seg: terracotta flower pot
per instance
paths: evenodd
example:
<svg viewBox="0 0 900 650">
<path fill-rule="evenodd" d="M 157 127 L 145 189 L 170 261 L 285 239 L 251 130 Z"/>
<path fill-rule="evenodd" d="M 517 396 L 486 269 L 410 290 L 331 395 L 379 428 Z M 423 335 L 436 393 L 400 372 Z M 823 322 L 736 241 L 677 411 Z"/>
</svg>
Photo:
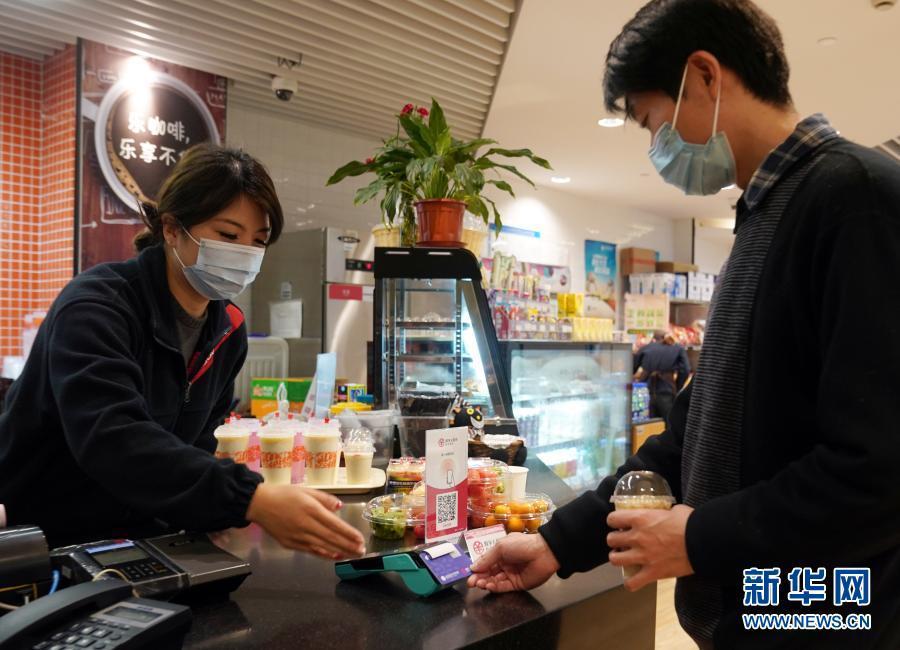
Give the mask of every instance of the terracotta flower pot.
<svg viewBox="0 0 900 650">
<path fill-rule="evenodd" d="M 462 225 L 466 204 L 462 201 L 450 199 L 431 199 L 415 202 L 418 225 L 418 246 L 462 247 Z"/>
</svg>

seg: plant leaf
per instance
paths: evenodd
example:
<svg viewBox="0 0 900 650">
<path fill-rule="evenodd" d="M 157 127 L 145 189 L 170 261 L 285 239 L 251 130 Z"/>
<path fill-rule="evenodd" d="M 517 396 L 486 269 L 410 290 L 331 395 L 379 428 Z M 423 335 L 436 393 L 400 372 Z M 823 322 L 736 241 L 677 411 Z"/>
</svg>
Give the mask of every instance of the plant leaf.
<svg viewBox="0 0 900 650">
<path fill-rule="evenodd" d="M 465 200 L 468 210 L 474 214 L 480 216 L 487 224 L 490 215 L 486 205 L 480 196 L 466 196 L 464 200 Z"/>
<path fill-rule="evenodd" d="M 429 115 L 428 128 L 437 154 L 443 155 L 451 144 L 450 132 L 442 109 L 437 100 L 432 97 L 432 103 Z"/>
<path fill-rule="evenodd" d="M 513 150 L 498 148 L 490 148 L 483 156 L 489 156 L 494 154 L 506 157 L 526 157 L 536 164 L 546 169 L 552 169 L 550 163 L 545 159 L 535 156 L 530 149 L 519 149 Z"/>
<path fill-rule="evenodd" d="M 409 137 L 412 145 L 416 145 L 423 150 L 423 157 L 426 156 L 434 155 L 434 141 L 429 130 L 420 120 L 413 118 L 409 115 L 400 115 L 399 120 L 400 124 Z"/>
<path fill-rule="evenodd" d="M 483 187 L 484 183 L 483 174 L 472 165 L 467 163 L 457 163 L 453 169 L 453 178 L 465 191 L 464 193 L 468 195 L 478 195 Z"/>
<path fill-rule="evenodd" d="M 514 167 L 515 166 L 497 163 L 484 157 L 480 157 L 476 162 L 476 167 L 483 170 L 486 169 L 497 169 L 495 168 L 503 169 L 512 173 L 528 183 L 535 188 L 535 184 L 529 178 Z"/>
<path fill-rule="evenodd" d="M 354 200 L 354 205 L 359 205 L 368 202 L 377 195 L 379 191 L 385 189 L 386 183 L 383 179 L 378 178 L 367 186 L 361 188 L 356 192 Z"/>
<path fill-rule="evenodd" d="M 371 166 L 359 161 L 352 161 L 337 169 L 327 181 L 326 185 L 332 185 L 337 183 L 348 177 L 358 176 L 371 170 Z"/>
<path fill-rule="evenodd" d="M 499 235 L 502 228 L 502 221 L 498 210 L 494 201 L 484 196 L 484 200 L 488 202 L 491 205 L 494 217 L 495 229 L 495 238 Z"/>
<path fill-rule="evenodd" d="M 467 142 L 456 142 L 448 153 L 453 156 L 456 162 L 462 162 L 466 159 L 471 157 L 480 147 L 492 144 L 496 144 L 495 140 L 484 138 L 480 138 Z"/>
<path fill-rule="evenodd" d="M 495 186 L 499 189 L 505 191 L 513 197 L 515 197 L 515 194 L 512 188 L 508 182 L 501 180 L 488 179 L 486 182 Z"/>
</svg>

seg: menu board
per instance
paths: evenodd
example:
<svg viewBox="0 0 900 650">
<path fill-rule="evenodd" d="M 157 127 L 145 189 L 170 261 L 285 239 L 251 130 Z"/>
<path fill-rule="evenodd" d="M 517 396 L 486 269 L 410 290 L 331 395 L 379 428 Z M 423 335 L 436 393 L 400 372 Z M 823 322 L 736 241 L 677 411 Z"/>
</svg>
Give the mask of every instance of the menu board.
<svg viewBox="0 0 900 650">
<path fill-rule="evenodd" d="M 78 42 L 82 52 L 83 68 L 81 74 L 81 191 L 78 209 L 80 271 L 103 262 L 123 260 L 133 256 L 132 238 L 144 228 L 139 213 L 139 202 L 155 199 L 159 188 L 185 150 L 202 141 L 220 142 L 224 135 L 226 103 L 226 80 L 215 75 L 144 57 L 110 46 L 83 40 Z"/>
<path fill-rule="evenodd" d="M 625 330 L 630 331 L 640 331 L 667 330 L 669 322 L 669 297 L 663 294 L 651 295 L 625 294 Z"/>
</svg>

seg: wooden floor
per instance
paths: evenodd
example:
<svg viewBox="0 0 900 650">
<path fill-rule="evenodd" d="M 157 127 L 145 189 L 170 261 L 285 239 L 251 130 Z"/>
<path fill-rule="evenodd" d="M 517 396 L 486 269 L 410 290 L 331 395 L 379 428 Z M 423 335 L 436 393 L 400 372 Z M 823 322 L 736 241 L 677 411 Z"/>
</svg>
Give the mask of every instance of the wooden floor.
<svg viewBox="0 0 900 650">
<path fill-rule="evenodd" d="M 683 630 L 678 621 L 674 606 L 674 595 L 675 579 L 670 579 L 657 582 L 656 634 L 655 650 L 696 650 L 697 646 Z"/>
</svg>

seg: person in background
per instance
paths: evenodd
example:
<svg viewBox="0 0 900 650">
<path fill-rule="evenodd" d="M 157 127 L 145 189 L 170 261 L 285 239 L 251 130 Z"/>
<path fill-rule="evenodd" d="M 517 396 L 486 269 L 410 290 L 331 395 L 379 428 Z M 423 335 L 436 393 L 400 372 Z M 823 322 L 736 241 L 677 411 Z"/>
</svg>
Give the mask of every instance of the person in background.
<svg viewBox="0 0 900 650">
<path fill-rule="evenodd" d="M 749 648 L 900 649 L 900 482 L 896 479 L 900 445 L 895 404 L 900 391 L 900 340 L 897 336 L 900 290 L 900 165 L 882 153 L 843 139 L 822 114 L 800 117 L 788 89 L 789 69 L 777 24 L 750 0 L 653 0 L 640 9 L 609 47 L 604 84 L 606 109 L 622 113 L 649 132 L 650 158 L 664 180 L 693 195 L 712 194 L 734 182 L 744 191 L 737 205 L 735 243 L 714 293 L 698 369 L 692 381 L 676 398 L 665 433 L 652 437 L 600 486 L 556 510 L 539 535 L 509 535 L 475 563 L 469 584 L 493 591 L 533 588 L 557 572 L 563 578 L 604 564 L 641 567 L 623 586 L 634 591 L 663 578 L 678 578 L 674 603 L 682 626 L 703 650 Z M 609 500 L 619 477 L 632 470 L 651 470 L 666 478 L 678 502 L 671 510 L 613 511 Z M 782 614 L 754 630 L 753 614 Z M 866 352 L 866 341 L 879 341 L 878 364 Z"/>
<path fill-rule="evenodd" d="M 659 330 L 654 332 L 652 342 L 642 347 L 634 357 L 634 381 L 647 382 L 650 393 L 650 417 L 668 418 L 676 393 L 682 389 L 691 370 L 691 366 L 684 348 L 676 343 L 674 337 L 663 331 Z"/>
<path fill-rule="evenodd" d="M 159 191 L 157 203 L 143 205 L 146 230 L 134 239 L 138 255 L 129 261 L 98 265 L 74 278 L 56 298 L 38 332 L 22 374 L 9 391 L 0 421 L 0 505 L 0 525 L 34 524 L 42 528 L 53 546 L 108 538 L 149 536 L 180 530 L 215 531 L 257 522 L 283 545 L 331 559 L 364 553 L 363 536 L 333 513 L 342 505 L 334 496 L 296 486 L 270 486 L 243 465 L 215 458 L 214 430 L 227 415 L 233 399 L 234 381 L 248 352 L 243 313 L 230 301 L 255 279 L 267 247 L 276 242 L 283 228 L 283 212 L 266 168 L 243 151 L 202 143 L 185 152 Z"/>
</svg>

